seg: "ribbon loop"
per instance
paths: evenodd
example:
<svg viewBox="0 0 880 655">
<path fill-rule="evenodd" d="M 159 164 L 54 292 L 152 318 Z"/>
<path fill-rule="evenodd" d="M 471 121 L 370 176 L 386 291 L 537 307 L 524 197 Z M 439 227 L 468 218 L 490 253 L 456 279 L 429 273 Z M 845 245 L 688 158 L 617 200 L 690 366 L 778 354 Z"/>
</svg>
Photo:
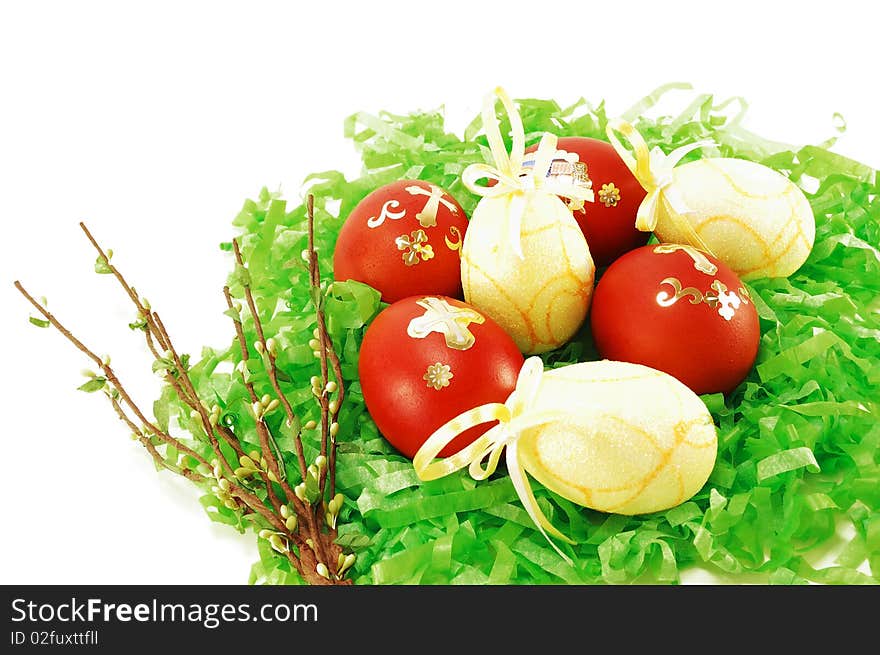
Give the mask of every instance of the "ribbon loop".
<svg viewBox="0 0 880 655">
<path fill-rule="evenodd" d="M 557 139 L 555 135 L 544 133 L 535 154 L 535 165 L 525 172 L 522 167 L 525 159 L 525 134 L 521 117 L 509 95 L 499 86 L 494 91 L 485 97 L 481 113 L 483 126 L 495 166 L 483 163 L 471 164 L 462 172 L 462 182 L 470 191 L 484 198 L 496 198 L 506 195 L 510 196 L 506 228 L 511 249 L 520 259 L 524 257 L 521 246 L 521 223 L 526 204 L 525 194 L 541 188 L 547 193 L 568 198 L 576 206 L 595 200 L 592 189 L 559 180 L 547 180 L 556 150 Z M 511 152 L 506 151 L 495 111 L 496 98 L 500 101 L 511 123 Z M 491 186 L 477 184 L 480 180 L 495 181 Z"/>
<path fill-rule="evenodd" d="M 681 146 L 667 155 L 658 147 L 650 149 L 642 136 L 630 122 L 620 119 L 608 121 L 606 133 L 613 147 L 647 193 L 637 212 L 635 227 L 640 231 L 655 232 L 660 216 L 667 216 L 677 231 L 683 234 L 688 244 L 715 256 L 685 216 L 690 212 L 673 185 L 674 168 L 687 154 L 699 148 L 714 145 L 712 141 L 704 140 Z M 616 134 L 621 134 L 632 147 L 632 155 Z"/>
<path fill-rule="evenodd" d="M 468 466 L 469 475 L 477 480 L 487 479 L 496 469 L 503 450 L 509 474 L 518 496 L 531 519 L 557 552 L 567 561 L 572 562 L 550 538 L 548 533 L 568 543 L 574 543 L 550 523 L 539 507 L 529 484 L 527 475 L 518 455 L 517 443 L 520 436 L 527 430 L 562 418 L 563 414 L 560 410 L 536 410 L 535 405 L 543 374 L 543 363 L 539 357 L 529 357 L 520 370 L 515 389 L 503 404 L 497 403 L 486 404 L 464 412 L 437 429 L 426 441 L 412 459 L 418 478 L 426 481 L 446 476 Z M 441 450 L 463 432 L 475 426 L 496 420 L 500 422 L 468 446 L 448 458 L 433 461 Z"/>
</svg>

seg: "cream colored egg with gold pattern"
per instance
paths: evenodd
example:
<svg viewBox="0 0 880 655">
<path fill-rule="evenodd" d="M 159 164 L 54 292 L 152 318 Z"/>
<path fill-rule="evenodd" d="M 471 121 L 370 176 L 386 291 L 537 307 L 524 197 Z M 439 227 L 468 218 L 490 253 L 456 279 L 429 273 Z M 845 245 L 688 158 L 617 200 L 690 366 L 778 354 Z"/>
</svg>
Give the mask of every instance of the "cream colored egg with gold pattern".
<svg viewBox="0 0 880 655">
<path fill-rule="evenodd" d="M 588 310 L 593 287 L 595 268 L 585 239 L 570 210 L 557 196 L 541 191 L 527 191 L 521 196 L 506 194 L 481 199 L 474 212 L 467 230 L 461 252 L 462 283 L 465 301 L 491 316 L 511 336 L 524 354 L 535 354 L 547 351 L 566 343 L 582 325 Z M 511 206 L 518 198 L 524 202 L 520 231 L 521 258 L 514 252 L 509 233 Z"/>
<path fill-rule="evenodd" d="M 815 220 L 809 202 L 799 187 L 777 171 L 751 161 L 728 158 L 708 158 L 694 161 L 674 168 L 673 188 L 688 211 L 686 218 L 714 255 L 723 261 L 745 280 L 772 277 L 786 277 L 797 271 L 809 256 L 815 237 Z M 655 232 L 661 241 L 673 243 L 687 243 L 689 238 L 661 211 Z"/>
<path fill-rule="evenodd" d="M 525 431 L 519 439 L 520 460 L 527 471 L 549 489 L 576 503 L 599 511 L 629 515 L 653 512 L 671 508 L 689 499 L 704 486 L 714 466 L 717 449 L 716 431 L 710 413 L 699 397 L 672 376 L 642 365 L 603 360 L 576 364 L 548 371 L 543 374 L 532 411 L 555 410 L 565 417 Z"/>
</svg>

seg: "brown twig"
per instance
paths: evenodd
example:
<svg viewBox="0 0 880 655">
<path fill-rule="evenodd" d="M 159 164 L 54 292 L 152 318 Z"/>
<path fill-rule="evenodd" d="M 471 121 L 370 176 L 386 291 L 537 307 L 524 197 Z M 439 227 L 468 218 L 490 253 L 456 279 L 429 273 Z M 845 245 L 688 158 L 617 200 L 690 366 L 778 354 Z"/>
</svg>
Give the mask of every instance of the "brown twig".
<svg viewBox="0 0 880 655">
<path fill-rule="evenodd" d="M 129 285 L 125 278 L 111 262 L 110 259 L 87 227 L 84 222 L 79 222 L 80 227 L 107 267 L 118 281 L 137 308 L 140 316 L 142 316 L 149 325 L 151 321 L 151 317 L 149 308 L 145 306 L 133 287 Z M 168 347 L 162 340 L 157 330 L 147 331 L 147 344 L 155 357 L 159 358 L 159 350 L 164 350 Z M 150 336 L 157 338 L 159 348 L 157 349 L 151 341 Z"/>
<path fill-rule="evenodd" d="M 198 395 L 182 361 L 167 332 L 157 312 L 152 312 L 153 319 L 158 330 L 167 346 L 167 350 L 171 353 L 172 359 L 179 374 L 179 378 L 192 398 L 198 398 Z M 203 426 L 216 457 L 230 478 L 234 476 L 233 469 L 221 449 L 213 426 L 210 421 L 207 410 L 201 402 L 196 401 L 193 406 L 200 416 Z"/>
<path fill-rule="evenodd" d="M 299 425 L 290 403 L 286 396 L 282 391 L 279 384 L 275 359 L 275 354 L 268 349 L 267 342 L 262 324 L 250 286 L 244 283 L 244 295 L 254 321 L 254 326 L 259 341 L 263 346 L 270 365 L 265 368 L 271 384 L 285 411 L 288 425 L 291 429 Z M 305 480 L 307 467 L 301 436 L 301 430 L 298 426 L 293 439 L 301 475 Z M 237 266 L 244 268 L 244 264 L 238 241 L 233 239 L 233 248 Z M 239 340 L 243 341 L 243 333 L 241 323 L 237 320 L 236 327 Z M 224 288 L 224 292 L 227 297 L 227 303 L 231 305 L 228 288 Z M 247 350 L 245 345 L 242 354 L 246 360 Z"/>
<path fill-rule="evenodd" d="M 327 559 L 320 533 L 320 526 L 317 518 L 304 501 L 299 498 L 286 480 L 280 473 L 279 463 L 275 460 L 269 445 L 270 436 L 267 425 L 257 416 L 256 427 L 262 448 L 270 470 L 279 482 L 289 503 L 293 504 L 300 520 L 308 531 L 319 562 Z M 249 360 L 248 347 L 241 320 L 232 317 L 244 363 Z M 262 340 L 263 331 L 252 294 L 246 285 L 245 291 L 255 324 L 258 328 L 258 339 Z M 307 470 L 303 448 L 299 433 L 294 442 L 301 471 L 302 479 L 306 480 Z M 259 398 L 251 382 L 242 376 L 243 382 L 253 403 L 257 402 Z M 229 309 L 234 309 L 231 293 L 227 285 L 223 291 Z M 240 252 L 235 241 L 233 241 L 237 261 L 243 266 Z M 278 388 L 280 397 L 285 398 Z"/>
<path fill-rule="evenodd" d="M 170 353 L 176 366 L 178 377 L 171 371 L 166 371 L 165 379 L 172 387 L 179 398 L 192 410 L 199 414 L 205 431 L 210 440 L 216 456 L 223 462 L 228 472 L 230 469 L 217 445 L 214 429 L 208 418 L 207 409 L 200 401 L 186 369 L 177 353 L 169 334 L 157 313 L 153 311 L 139 296 L 116 266 L 112 264 L 108 255 L 84 223 L 80 221 L 80 227 L 95 250 L 134 304 L 140 317 L 145 321 L 145 339 L 150 350 L 157 359 L 161 357 L 158 347 Z M 217 428 L 227 444 L 234 449 L 239 457 L 244 454 L 237 439 L 227 431 Z"/>
<path fill-rule="evenodd" d="M 330 433 L 334 425 L 338 425 L 338 418 L 345 395 L 345 387 L 339 359 L 326 325 L 326 320 L 322 305 L 317 300 L 315 307 L 318 337 L 320 345 L 322 382 L 325 390 L 329 378 L 328 363 L 332 368 L 337 386 L 336 410 L 332 412 L 326 391 L 323 392 L 320 400 L 321 408 L 321 453 L 328 457 L 328 473 L 330 489 L 329 494 L 331 498 L 335 495 L 336 477 L 336 438 Z M 320 268 L 314 242 L 315 227 L 314 204 L 314 197 L 310 194 L 307 199 L 306 205 L 307 215 L 310 283 L 313 289 L 320 290 Z M 321 477 L 320 491 L 323 497 L 327 478 Z"/>
<path fill-rule="evenodd" d="M 157 466 L 164 469 L 180 475 L 195 483 L 200 484 L 205 482 L 206 478 L 195 471 L 175 465 L 171 465 L 163 458 L 149 438 L 128 416 L 116 398 L 110 397 L 111 405 L 119 418 L 127 425 L 137 439 L 152 456 Z"/>
<path fill-rule="evenodd" d="M 216 460 L 210 464 L 202 455 L 160 428 L 141 411 L 109 365 L 109 359 L 102 359 L 78 339 L 16 281 L 15 286 L 46 320 L 100 368 L 108 385 L 105 389 L 115 412 L 149 453 L 158 467 L 174 472 L 200 485 L 208 484 L 214 479 L 163 457 L 157 448 L 153 437 L 213 472 L 219 486 L 213 490 L 233 508 L 239 503 L 238 508 L 258 514 L 287 541 L 288 546 L 280 550 L 306 582 L 313 584 L 352 584 L 339 576 L 326 577 L 319 572 L 322 564 L 331 573 L 336 573 L 343 550 L 334 543 L 336 530 L 321 531 L 324 506 L 319 502 L 313 506 L 299 498 L 286 480 L 283 457 L 279 449 L 277 459 L 273 451 L 274 437 L 260 414 L 255 419 L 264 461 L 259 479 L 265 484 L 270 507 L 249 489 L 240 485 L 220 446 L 220 438 L 241 457 L 245 454 L 237 436 L 228 426 L 217 424 L 215 410 L 209 411 L 199 397 L 192 380 L 161 318 L 126 280 L 85 225 L 79 226 L 134 305 L 143 321 L 147 346 L 155 358 L 170 358 L 175 368 L 166 371 L 165 379 L 180 400 L 199 416 Z M 321 454 L 328 458 L 328 465 L 320 469 L 319 481 L 322 500 L 329 470 L 331 495 L 335 487 L 335 443 L 328 449 L 331 427 L 338 420 L 339 406 L 330 412 L 328 380 L 330 368 L 337 380 L 338 404 L 342 402 L 344 391 L 340 364 L 327 330 L 320 301 L 320 275 L 314 244 L 314 198 L 308 197 L 310 284 L 316 295 L 317 337 L 321 344 L 320 354 L 323 390 L 319 397 L 322 415 Z M 266 357 L 264 363 L 271 385 L 284 409 L 288 425 L 297 427 L 294 440 L 303 481 L 308 473 L 298 420 L 279 383 L 275 352 L 268 348 L 263 327 L 251 289 L 244 284 L 245 297 L 253 317 L 256 333 Z M 299 531 L 287 528 L 281 509 L 282 503 L 288 503 L 306 529 L 308 538 Z M 244 361 L 248 361 L 248 346 L 240 319 L 234 322 Z M 248 393 L 254 404 L 260 400 L 252 383 L 243 376 Z M 237 241 L 233 241 L 237 265 L 245 267 Z M 224 288 L 227 305 L 233 307 L 229 288 Z M 280 498 L 272 482 L 274 477 L 285 496 Z"/>
<path fill-rule="evenodd" d="M 308 260 L 310 283 L 313 290 L 320 291 L 320 270 L 314 240 L 314 196 L 308 195 L 306 204 L 307 212 L 308 242 Z M 322 330 L 320 326 L 324 323 L 323 309 L 318 299 L 315 297 L 315 309 L 318 326 L 318 338 L 320 345 L 320 362 L 322 389 L 325 389 L 329 379 L 328 370 L 326 335 L 326 330 Z M 319 400 L 321 411 L 321 440 L 320 451 L 321 455 L 327 456 L 329 433 L 329 401 L 326 391 L 322 391 Z M 321 487 L 323 492 L 323 483 Z"/>
<path fill-rule="evenodd" d="M 59 332 L 92 360 L 100 369 L 109 383 L 118 391 L 120 397 L 123 401 L 148 430 L 167 443 L 171 443 L 187 454 L 193 457 L 203 464 L 208 465 L 206 460 L 199 454 L 182 444 L 160 429 L 151 421 L 147 418 L 133 400 L 108 363 L 107 363 L 79 340 L 50 312 L 36 301 L 26 290 L 18 280 L 13 283 L 19 291 Z"/>
</svg>

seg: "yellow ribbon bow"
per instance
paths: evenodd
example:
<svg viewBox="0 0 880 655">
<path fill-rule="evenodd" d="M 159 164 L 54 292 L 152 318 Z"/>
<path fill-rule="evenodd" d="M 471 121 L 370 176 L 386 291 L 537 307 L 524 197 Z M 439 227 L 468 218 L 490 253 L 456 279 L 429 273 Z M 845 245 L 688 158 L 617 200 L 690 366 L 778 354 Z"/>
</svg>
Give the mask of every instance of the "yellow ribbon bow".
<svg viewBox="0 0 880 655">
<path fill-rule="evenodd" d="M 462 183 L 472 192 L 482 197 L 511 196 L 508 217 L 508 227 L 509 242 L 513 251 L 520 259 L 524 258 L 521 246 L 521 221 L 526 203 L 526 193 L 540 188 L 551 194 L 565 197 L 575 202 L 594 201 L 594 195 L 592 189 L 577 185 L 570 181 L 556 177 L 548 178 L 548 173 L 556 154 L 557 136 L 544 132 L 535 155 L 535 164 L 530 170 L 524 171 L 523 164 L 525 157 L 525 137 L 522 119 L 508 94 L 498 86 L 494 91 L 486 96 L 481 112 L 483 127 L 495 165 L 479 163 L 469 165 L 462 173 Z M 510 154 L 506 151 L 495 111 L 496 98 L 500 100 L 510 120 L 512 144 Z M 492 186 L 478 185 L 479 180 L 493 180 L 497 183 Z"/>
<path fill-rule="evenodd" d="M 627 121 L 618 119 L 609 121 L 606 128 L 606 133 L 612 145 L 647 193 L 638 209 L 635 227 L 640 231 L 651 232 L 655 230 L 663 208 L 677 230 L 685 235 L 689 244 L 714 256 L 712 252 L 685 217 L 689 210 L 673 186 L 673 169 L 689 152 L 714 143 L 707 140 L 696 142 L 677 148 L 667 155 L 657 146 L 650 150 L 640 133 Z M 617 137 L 617 132 L 621 133 L 633 148 L 635 158 Z"/>
<path fill-rule="evenodd" d="M 526 472 L 519 458 L 517 442 L 524 431 L 562 418 L 566 415 L 560 410 L 535 410 L 534 405 L 543 374 L 543 363 L 539 357 L 530 357 L 525 362 L 518 376 L 516 387 L 504 403 L 491 403 L 474 408 L 457 416 L 436 430 L 415 454 L 413 461 L 418 477 L 424 481 L 440 478 L 467 467 L 472 478 L 483 481 L 496 470 L 503 449 L 508 471 L 515 490 L 529 516 L 551 545 L 568 563 L 572 562 L 553 542 L 547 533 L 569 543 L 574 543 L 550 523 L 539 507 L 530 486 Z M 468 446 L 447 458 L 434 461 L 438 453 L 461 433 L 475 426 L 498 420 L 497 424 Z M 481 464 L 488 457 L 486 465 Z"/>
</svg>

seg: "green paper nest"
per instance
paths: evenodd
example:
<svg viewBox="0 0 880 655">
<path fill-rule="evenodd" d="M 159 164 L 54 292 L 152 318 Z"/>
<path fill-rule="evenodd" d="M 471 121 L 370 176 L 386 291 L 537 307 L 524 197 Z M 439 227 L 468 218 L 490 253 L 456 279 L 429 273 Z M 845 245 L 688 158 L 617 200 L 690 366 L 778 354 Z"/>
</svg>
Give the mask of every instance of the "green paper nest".
<svg viewBox="0 0 880 655">
<path fill-rule="evenodd" d="M 716 105 L 712 96 L 702 95 L 677 116 L 642 117 L 672 85 L 650 94 L 625 114 L 650 144 L 668 150 L 697 140 L 712 139 L 718 149 L 703 149 L 707 156 L 741 157 L 773 167 L 803 187 L 815 213 L 817 232 L 815 246 L 807 263 L 789 279 L 765 279 L 749 284 L 760 316 L 762 336 L 756 367 L 733 394 L 703 396 L 719 428 L 718 462 L 706 486 L 688 502 L 665 512 L 633 517 L 599 513 L 577 506 L 534 484 L 541 509 L 555 525 L 579 543 L 562 546 L 575 563 L 567 565 L 532 525 L 504 471 L 479 484 L 464 471 L 430 483 L 419 482 L 410 461 L 396 453 L 381 437 L 365 409 L 357 377 L 358 350 L 364 327 L 381 307 L 377 292 L 353 281 L 332 283 L 325 309 L 349 392 L 341 412 L 337 484 L 347 499 L 339 521 L 339 541 L 358 555 L 352 576 L 357 584 L 512 584 L 677 583 L 684 568 L 697 565 L 727 581 L 767 583 L 876 583 L 880 578 L 880 210 L 877 171 L 827 150 L 833 142 L 796 148 L 762 139 L 740 127 L 746 104 L 739 98 Z M 468 164 L 488 159 L 478 117 L 460 137 L 446 131 L 441 110 L 409 114 L 352 115 L 345 123 L 345 135 L 353 141 L 363 160 L 362 176 L 349 181 L 337 170 L 313 174 L 306 179 L 316 200 L 317 244 L 322 272 L 329 278 L 335 239 L 345 217 L 373 189 L 400 178 L 419 178 L 445 187 L 470 214 L 478 200 L 461 185 L 460 174 Z M 278 339 L 284 390 L 302 419 L 317 418 L 308 380 L 319 368 L 306 342 L 315 322 L 306 270 L 298 262 L 307 240 L 304 205 L 289 208 L 284 200 L 264 189 L 234 220 L 266 330 Z M 234 342 L 225 350 L 206 348 L 191 373 L 201 395 L 222 400 L 225 419 L 236 423 L 237 434 L 255 436 L 244 386 L 221 362 L 237 364 L 241 353 Z M 545 131 L 605 139 L 606 109 L 581 100 L 566 109 L 551 100 L 530 99 L 517 101 L 530 145 Z M 301 583 L 287 561 L 259 539 L 260 560 L 251 568 L 251 584 Z M 587 332 L 543 359 L 550 367 L 597 358 Z M 190 419 L 169 390 L 155 404 L 157 418 L 165 424 L 174 416 L 185 428 Z M 211 518 L 244 529 L 238 516 L 207 495 L 202 499 Z M 253 372 L 257 389 L 270 387 L 262 371 Z M 305 432 L 307 456 L 313 458 L 317 447 Z M 283 450 L 293 451 L 289 433 L 279 441 Z M 236 273 L 229 278 L 235 294 L 242 290 Z"/>
</svg>

